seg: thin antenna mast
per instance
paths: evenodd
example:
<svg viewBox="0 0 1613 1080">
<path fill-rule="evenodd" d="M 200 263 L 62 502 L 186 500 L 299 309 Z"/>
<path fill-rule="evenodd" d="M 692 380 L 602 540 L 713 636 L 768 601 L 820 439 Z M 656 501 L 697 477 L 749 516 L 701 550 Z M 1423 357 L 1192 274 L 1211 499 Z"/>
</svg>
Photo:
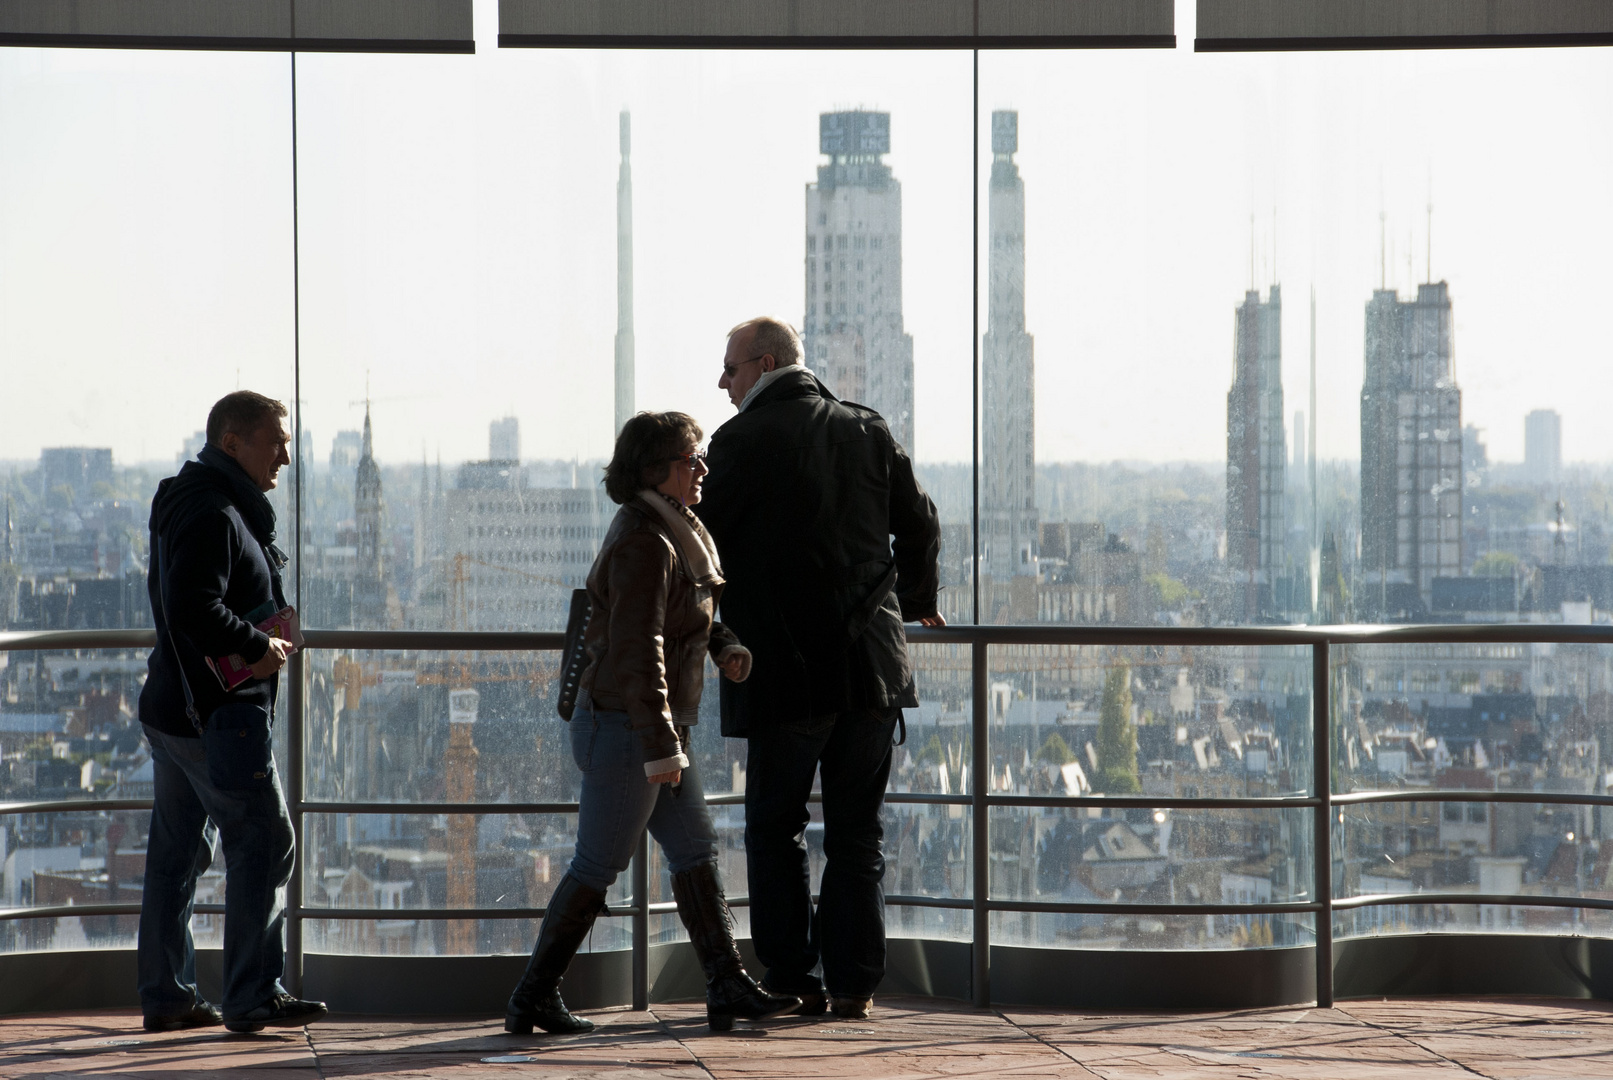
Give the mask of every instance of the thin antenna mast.
<svg viewBox="0 0 1613 1080">
<path fill-rule="evenodd" d="M 1387 264 L 1386 245 L 1386 213 L 1380 208 L 1380 291 L 1386 289 L 1386 268 Z"/>
<path fill-rule="evenodd" d="M 1309 482 L 1312 506 L 1310 543 L 1314 549 L 1318 541 L 1317 529 L 1318 523 L 1317 474 L 1316 455 L 1318 418 L 1317 413 L 1316 321 L 1315 289 L 1313 284 L 1310 291 L 1310 363 L 1308 448 Z"/>
<path fill-rule="evenodd" d="M 1428 283 L 1432 284 L 1434 280 L 1431 263 L 1432 235 L 1432 192 L 1431 169 L 1430 165 L 1428 175 L 1428 193 L 1426 207 L 1427 220 L 1425 242 L 1426 240 L 1426 257 L 1425 266 Z"/>
<path fill-rule="evenodd" d="M 1255 216 L 1251 211 L 1250 218 L 1250 266 L 1249 289 L 1253 291 L 1256 287 L 1255 262 Z"/>
</svg>

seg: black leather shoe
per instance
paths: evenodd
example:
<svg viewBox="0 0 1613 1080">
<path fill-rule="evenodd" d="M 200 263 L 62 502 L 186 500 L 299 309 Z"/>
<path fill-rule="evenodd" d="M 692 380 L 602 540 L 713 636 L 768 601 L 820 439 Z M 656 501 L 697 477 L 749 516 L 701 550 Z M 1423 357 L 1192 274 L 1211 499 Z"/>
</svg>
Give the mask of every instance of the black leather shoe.
<svg viewBox="0 0 1613 1080">
<path fill-rule="evenodd" d="M 259 1031 L 267 1027 L 301 1027 L 324 1018 L 329 1013 L 325 1002 L 303 1000 L 283 993 L 276 995 L 267 1002 L 242 1016 L 224 1019 L 224 1024 L 227 1030 L 238 1033 L 249 1033 Z"/>
<path fill-rule="evenodd" d="M 809 988 L 799 988 L 781 989 L 774 986 L 770 975 L 761 981 L 761 988 L 769 993 L 791 995 L 798 997 L 802 1003 L 789 1014 L 812 1017 L 821 1016 L 827 1012 L 829 1002 L 827 994 L 820 986 L 815 989 Z"/>
<path fill-rule="evenodd" d="M 168 1032 L 192 1028 L 217 1025 L 222 1023 L 222 1014 L 218 1008 L 199 998 L 188 1011 L 174 1015 L 162 1016 L 146 1015 L 143 1021 L 144 1030 L 148 1032 Z"/>
</svg>

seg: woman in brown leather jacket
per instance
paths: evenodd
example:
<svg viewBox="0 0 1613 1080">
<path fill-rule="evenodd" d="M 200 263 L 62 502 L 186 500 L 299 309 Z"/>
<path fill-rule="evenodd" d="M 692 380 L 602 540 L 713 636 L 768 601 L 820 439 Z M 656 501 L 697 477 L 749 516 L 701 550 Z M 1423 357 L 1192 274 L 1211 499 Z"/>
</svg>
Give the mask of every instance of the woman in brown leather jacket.
<svg viewBox="0 0 1613 1080">
<path fill-rule="evenodd" d="M 698 424 L 685 413 L 643 413 L 633 416 L 621 429 L 605 478 L 607 493 L 620 507 L 586 580 L 592 614 L 585 639 L 586 661 L 570 726 L 573 755 L 583 775 L 575 856 L 550 901 L 531 960 L 507 1007 L 506 1031 L 586 1032 L 595 1025 L 569 1013 L 558 991 L 559 980 L 605 902 L 606 891 L 628 864 L 646 827 L 662 846 L 669 862 L 676 905 L 707 978 L 708 1023 L 713 1030 L 731 1029 L 735 1017 L 758 1019 L 792 1011 L 801 999 L 766 993 L 745 971 L 733 939 L 732 922 L 717 871 L 718 844 L 697 771 L 687 753 L 689 728 L 696 722 L 708 653 L 726 678 L 742 682 L 749 674 L 751 655 L 713 616 L 723 587 L 720 562 L 710 536 L 688 507 L 699 501 L 706 469 Z"/>
</svg>

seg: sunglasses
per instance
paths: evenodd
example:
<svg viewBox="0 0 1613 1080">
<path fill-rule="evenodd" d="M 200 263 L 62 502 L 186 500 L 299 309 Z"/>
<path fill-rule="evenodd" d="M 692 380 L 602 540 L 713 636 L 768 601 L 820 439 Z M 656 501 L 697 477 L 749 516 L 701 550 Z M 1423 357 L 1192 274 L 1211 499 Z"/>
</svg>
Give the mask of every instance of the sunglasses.
<svg viewBox="0 0 1613 1080">
<path fill-rule="evenodd" d="M 689 454 L 677 455 L 667 459 L 673 461 L 679 461 L 687 463 L 691 468 L 698 464 L 704 464 L 708 456 L 706 451 L 697 451 Z"/>
<path fill-rule="evenodd" d="M 738 367 L 757 361 L 772 354 L 763 354 L 748 359 L 735 364 L 724 364 L 723 369 L 724 375 L 731 379 L 737 374 Z"/>
</svg>

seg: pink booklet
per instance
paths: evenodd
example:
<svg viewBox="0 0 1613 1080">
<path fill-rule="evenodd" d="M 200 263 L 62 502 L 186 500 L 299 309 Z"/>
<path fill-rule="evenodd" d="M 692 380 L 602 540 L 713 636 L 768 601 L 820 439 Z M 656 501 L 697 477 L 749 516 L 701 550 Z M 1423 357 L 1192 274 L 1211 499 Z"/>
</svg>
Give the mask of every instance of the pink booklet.
<svg viewBox="0 0 1613 1080">
<path fill-rule="evenodd" d="M 257 628 L 270 635 L 290 642 L 294 649 L 302 648 L 304 641 L 295 607 L 287 606 L 255 624 Z M 226 691 L 232 691 L 254 677 L 247 662 L 238 653 L 218 658 L 205 657 L 206 662 Z"/>
</svg>

